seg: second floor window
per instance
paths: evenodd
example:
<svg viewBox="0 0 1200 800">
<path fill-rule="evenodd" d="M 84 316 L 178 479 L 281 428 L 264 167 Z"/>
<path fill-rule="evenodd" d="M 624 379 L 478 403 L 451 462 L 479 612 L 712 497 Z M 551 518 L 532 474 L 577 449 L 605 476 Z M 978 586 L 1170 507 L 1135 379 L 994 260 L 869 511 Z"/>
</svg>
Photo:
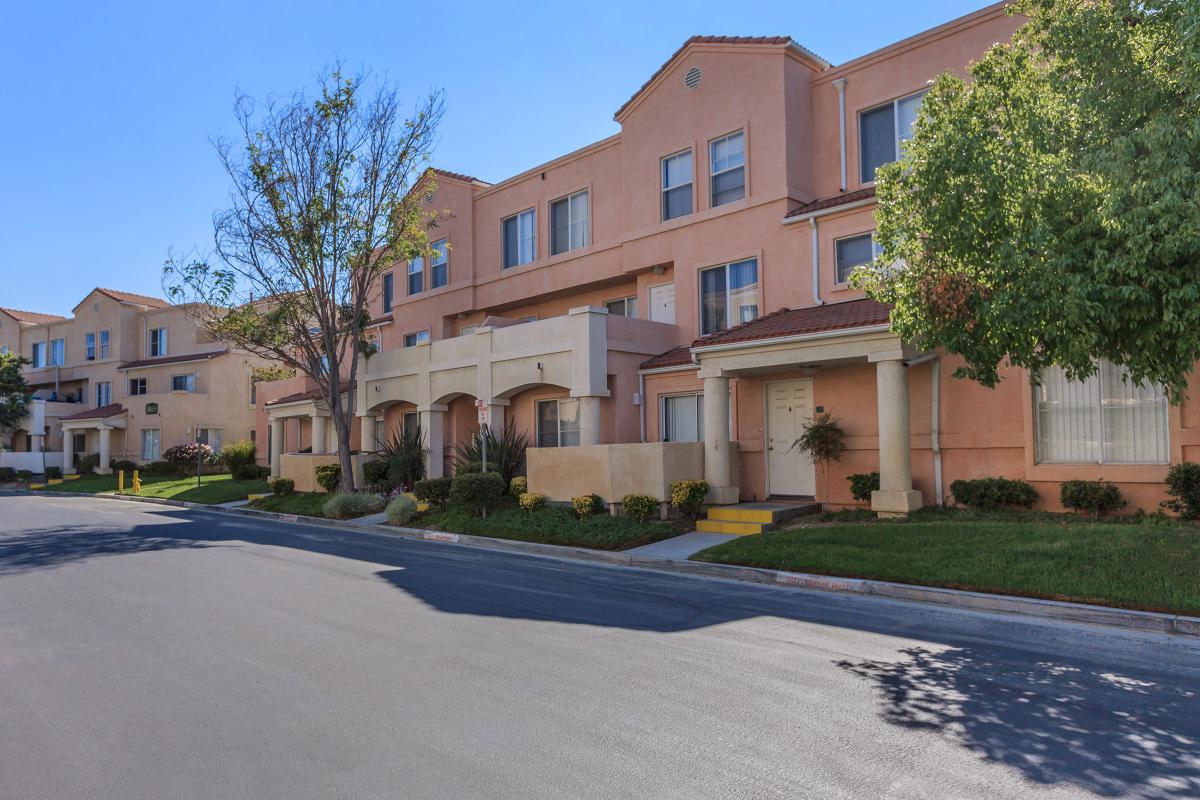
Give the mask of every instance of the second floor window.
<svg viewBox="0 0 1200 800">
<path fill-rule="evenodd" d="M 408 266 L 408 294 L 411 295 L 422 292 L 424 288 L 424 257 L 418 256 L 410 259 Z"/>
<path fill-rule="evenodd" d="M 605 307 L 610 315 L 623 316 L 632 318 L 636 318 L 637 298 L 636 296 L 629 297 L 605 302 Z"/>
<path fill-rule="evenodd" d="M 195 374 L 185 374 L 183 375 L 176 375 L 172 376 L 172 391 L 194 393 L 196 389 Z"/>
<path fill-rule="evenodd" d="M 550 203 L 551 231 L 551 256 L 588 246 L 589 208 L 588 192 L 585 190 Z"/>
<path fill-rule="evenodd" d="M 147 383 L 146 378 L 142 377 L 143 378 L 131 378 L 129 384 L 129 394 L 132 396 L 139 396 L 147 394 Z"/>
<path fill-rule="evenodd" d="M 46 362 L 45 358 L 46 348 L 45 342 L 33 342 L 31 346 L 31 355 L 32 367 L 37 368 L 46 367 Z"/>
<path fill-rule="evenodd" d="M 912 130 L 925 90 L 916 94 L 901 98 L 861 113 L 859 121 L 860 177 L 864 183 L 875 180 L 875 172 L 879 167 L 897 160 L 901 157 L 903 143 L 912 137 Z"/>
<path fill-rule="evenodd" d="M 99 333 L 99 359 L 107 359 L 110 355 L 110 334 L 108 330 L 101 330 Z"/>
<path fill-rule="evenodd" d="M 430 260 L 431 282 L 431 288 L 438 288 L 448 284 L 448 251 L 446 238 L 432 243 L 432 254 Z"/>
<path fill-rule="evenodd" d="M 536 213 L 533 208 L 503 220 L 503 267 L 508 268 L 528 263 L 536 259 Z"/>
<path fill-rule="evenodd" d="M 848 283 L 851 275 L 856 268 L 869 264 L 882 250 L 875 242 L 872 234 L 868 233 L 837 240 L 835 241 L 836 273 L 836 281 L 840 284 Z"/>
<path fill-rule="evenodd" d="M 394 280 L 393 273 L 389 272 L 383 275 L 382 306 L 384 313 L 390 313 L 392 309 L 394 286 Z"/>
<path fill-rule="evenodd" d="M 744 132 L 738 131 L 710 142 L 711 188 L 711 206 L 713 207 L 743 199 L 745 194 L 744 151 Z"/>
<path fill-rule="evenodd" d="M 105 381 L 96 383 L 96 406 L 101 407 L 109 405 L 112 401 L 111 394 L 111 382 Z"/>
<path fill-rule="evenodd" d="M 147 357 L 157 357 L 166 356 L 168 352 L 167 347 L 167 329 L 163 327 L 151 329 L 149 333 L 148 348 Z"/>
<path fill-rule="evenodd" d="M 96 333 L 87 333 L 85 336 L 85 357 L 87 361 L 92 361 L 96 360 Z"/>
<path fill-rule="evenodd" d="M 690 149 L 662 159 L 662 220 L 667 221 L 693 212 L 693 178 L 692 153 Z"/>
<path fill-rule="evenodd" d="M 62 366 L 65 362 L 65 348 L 64 339 L 55 339 L 50 341 L 49 352 L 49 366 Z"/>
<path fill-rule="evenodd" d="M 759 301 L 758 294 L 757 259 L 748 259 L 700 271 L 701 335 L 713 334 L 752 320 L 758 316 Z"/>
<path fill-rule="evenodd" d="M 404 335 L 404 347 L 412 347 L 430 341 L 430 335 L 429 331 L 421 331 Z"/>
</svg>

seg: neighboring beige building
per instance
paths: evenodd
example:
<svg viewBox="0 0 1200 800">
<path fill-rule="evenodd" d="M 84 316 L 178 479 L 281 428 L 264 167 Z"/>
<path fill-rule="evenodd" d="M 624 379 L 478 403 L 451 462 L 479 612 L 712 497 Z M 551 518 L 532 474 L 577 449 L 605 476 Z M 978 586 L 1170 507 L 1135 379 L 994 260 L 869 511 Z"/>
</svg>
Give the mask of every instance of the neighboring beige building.
<svg viewBox="0 0 1200 800">
<path fill-rule="evenodd" d="M 110 460 L 155 461 L 167 448 L 199 439 L 218 449 L 227 440 L 254 438 L 255 397 L 251 379 L 252 368 L 272 362 L 234 349 L 203 334 L 184 309 L 159 298 L 96 287 L 74 309 L 70 318 L 0 307 L 0 352 L 16 352 L 33 361 L 24 374 L 35 392 L 29 415 L 17 431 L 5 437 L 2 465 L 41 471 L 44 466 L 64 466 L 69 473 L 81 454 L 99 454 L 101 472 L 108 472 Z"/>
</svg>

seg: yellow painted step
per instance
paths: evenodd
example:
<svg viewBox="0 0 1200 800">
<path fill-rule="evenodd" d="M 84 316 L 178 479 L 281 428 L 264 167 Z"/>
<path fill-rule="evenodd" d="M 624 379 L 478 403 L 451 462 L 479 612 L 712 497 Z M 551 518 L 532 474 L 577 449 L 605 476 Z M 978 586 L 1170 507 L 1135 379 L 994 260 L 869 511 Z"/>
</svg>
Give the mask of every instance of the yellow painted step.
<svg viewBox="0 0 1200 800">
<path fill-rule="evenodd" d="M 63 479 L 47 479 L 47 485 L 57 485 L 63 483 Z"/>
<path fill-rule="evenodd" d="M 81 476 L 78 474 L 68 474 L 63 476 L 63 480 L 69 481 L 78 480 Z"/>
<path fill-rule="evenodd" d="M 734 522 L 770 524 L 774 521 L 774 513 L 768 509 L 740 509 L 735 506 L 725 507 L 718 507 L 708 509 L 708 518 L 721 521 Z"/>
<path fill-rule="evenodd" d="M 403 495 L 415 503 L 417 511 L 421 513 L 428 511 L 430 507 L 428 503 L 418 500 L 412 492 L 408 492 Z"/>
<path fill-rule="evenodd" d="M 697 531 L 705 532 L 740 535 L 758 534 L 763 532 L 764 528 L 763 524 L 759 523 L 725 521 L 710 519 L 704 519 L 697 522 Z"/>
<path fill-rule="evenodd" d="M 265 494 L 261 493 L 257 493 L 253 494 L 248 494 L 247 499 L 251 501 L 259 500 L 267 497 L 271 495 L 269 493 Z"/>
<path fill-rule="evenodd" d="M 32 490 L 37 490 L 44 489 L 46 485 L 43 483 L 30 483 L 29 488 Z"/>
</svg>

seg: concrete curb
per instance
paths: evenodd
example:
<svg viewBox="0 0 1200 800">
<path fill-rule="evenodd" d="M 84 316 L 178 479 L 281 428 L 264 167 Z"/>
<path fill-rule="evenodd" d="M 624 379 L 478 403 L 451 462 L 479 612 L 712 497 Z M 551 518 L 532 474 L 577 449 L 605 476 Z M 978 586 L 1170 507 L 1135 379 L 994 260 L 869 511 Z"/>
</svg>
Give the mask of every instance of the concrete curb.
<svg viewBox="0 0 1200 800">
<path fill-rule="evenodd" d="M 574 561 L 596 563 L 698 577 L 722 579 L 814 591 L 864 595 L 972 611 L 1030 616 L 1044 619 L 1200 638 L 1200 618 L 1049 600 L 862 579 L 827 576 L 750 567 L 661 558 L 617 552 L 586 549 L 377 524 L 366 524 L 243 508 L 230 508 L 166 499 L 54 491 L 0 490 L 0 496 L 56 496 L 98 498 L 186 508 L 224 515 L 264 518 L 344 531 L 366 533 Z"/>
</svg>

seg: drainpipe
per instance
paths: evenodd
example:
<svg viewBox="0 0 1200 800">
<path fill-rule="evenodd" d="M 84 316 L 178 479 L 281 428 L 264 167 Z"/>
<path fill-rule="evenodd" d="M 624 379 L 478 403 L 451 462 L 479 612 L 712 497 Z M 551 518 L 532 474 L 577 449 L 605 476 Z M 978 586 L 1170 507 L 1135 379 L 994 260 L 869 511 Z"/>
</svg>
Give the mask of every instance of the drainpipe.
<svg viewBox="0 0 1200 800">
<path fill-rule="evenodd" d="M 640 441 L 646 443 L 646 413 L 645 409 L 646 405 L 645 386 L 645 382 L 644 375 L 639 371 L 638 379 L 639 383 L 639 393 Z"/>
<path fill-rule="evenodd" d="M 823 301 L 820 295 L 819 248 L 818 225 L 816 216 L 810 218 L 811 234 L 812 289 L 813 297 L 813 301 L 815 305 L 822 305 Z"/>
<path fill-rule="evenodd" d="M 940 357 L 936 354 L 928 354 L 907 362 L 910 367 L 929 361 L 931 365 L 930 373 L 931 377 L 931 449 L 933 457 L 934 481 L 936 504 L 940 506 L 944 504 L 942 457 L 940 443 Z"/>
<path fill-rule="evenodd" d="M 847 162 L 845 116 L 845 88 L 848 80 L 844 77 L 833 80 L 832 84 L 838 93 L 838 108 L 840 155 L 840 186 L 842 193 L 847 190 Z"/>
</svg>

